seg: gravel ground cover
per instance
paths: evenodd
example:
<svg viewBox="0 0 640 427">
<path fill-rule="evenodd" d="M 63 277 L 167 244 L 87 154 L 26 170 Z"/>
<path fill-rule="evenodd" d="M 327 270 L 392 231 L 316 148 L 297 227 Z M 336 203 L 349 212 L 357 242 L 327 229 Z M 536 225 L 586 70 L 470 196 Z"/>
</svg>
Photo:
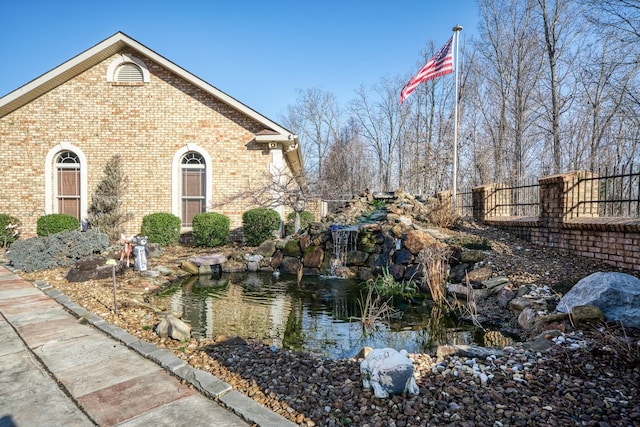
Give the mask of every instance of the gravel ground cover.
<svg viewBox="0 0 640 427">
<path fill-rule="evenodd" d="M 640 426 L 640 331 L 615 325 L 596 325 L 580 329 L 566 324 L 563 331 L 551 331 L 542 337 L 547 343 L 545 350 L 530 343 L 516 344 L 492 355 L 479 357 L 438 354 L 412 354 L 420 394 L 416 396 L 394 396 L 389 399 L 378 399 L 362 387 L 357 359 L 329 360 L 312 354 L 275 350 L 262 343 L 239 339 L 195 340 L 180 342 L 159 338 L 152 330 L 163 314 L 119 291 L 119 315 L 114 314 L 111 280 L 70 283 L 65 280 L 66 268 L 20 275 L 28 280 L 45 280 L 89 310 L 140 338 L 172 351 L 192 366 L 213 373 L 253 399 L 303 426 L 570 426 Z M 487 251 L 484 264 L 492 267 L 495 275 L 508 277 L 514 287 L 528 285 L 547 286 L 560 295 L 568 291 L 579 279 L 597 271 L 619 271 L 614 268 L 588 259 L 560 254 L 554 250 L 537 247 L 489 227 L 468 224 L 453 234 L 486 238 L 493 248 Z M 150 262 L 168 264 L 195 252 L 192 248 L 173 248 Z M 497 307 L 481 306 L 481 310 L 495 311 Z M 513 314 L 504 311 L 501 316 L 506 319 Z"/>
</svg>

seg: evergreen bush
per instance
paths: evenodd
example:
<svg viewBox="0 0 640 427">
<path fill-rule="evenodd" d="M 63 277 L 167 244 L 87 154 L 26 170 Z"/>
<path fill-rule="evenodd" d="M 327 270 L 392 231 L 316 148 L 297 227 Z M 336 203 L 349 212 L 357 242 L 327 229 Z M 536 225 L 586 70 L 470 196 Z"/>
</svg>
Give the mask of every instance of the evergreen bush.
<svg viewBox="0 0 640 427">
<path fill-rule="evenodd" d="M 128 188 L 129 181 L 124 172 L 124 167 L 122 163 L 120 155 L 116 153 L 107 163 L 104 168 L 104 176 L 101 182 L 99 182 L 92 196 L 91 203 L 89 207 L 87 220 L 93 229 L 107 234 L 112 242 L 118 241 L 124 230 L 122 226 L 133 217 L 133 213 L 125 213 L 123 210 L 123 200 Z"/>
<path fill-rule="evenodd" d="M 38 218 L 36 232 L 38 236 L 46 236 L 70 230 L 80 230 L 80 221 L 75 217 L 68 214 L 48 214 Z"/>
<path fill-rule="evenodd" d="M 140 234 L 147 237 L 149 243 L 157 243 L 163 246 L 178 244 L 180 238 L 181 222 L 180 218 L 170 213 L 159 212 L 147 215 L 143 217 Z"/>
<path fill-rule="evenodd" d="M 193 234 L 194 239 L 197 246 L 210 247 L 222 246 L 228 242 L 230 233 L 230 219 L 226 216 L 222 214 L 213 212 L 203 212 L 195 215 L 192 220 Z"/>
<path fill-rule="evenodd" d="M 13 242 L 19 239 L 20 232 L 19 228 L 21 225 L 21 221 L 14 217 L 7 214 L 0 214 L 0 245 L 3 245 L 3 247 L 10 247 Z"/>
<path fill-rule="evenodd" d="M 279 214 L 274 210 L 266 208 L 257 208 L 243 212 L 243 226 L 245 243 L 250 246 L 258 246 L 268 239 L 274 238 L 274 232 L 280 229 L 281 220 Z"/>
<path fill-rule="evenodd" d="M 300 212 L 300 229 L 305 230 L 311 222 L 315 221 L 314 215 L 310 212 L 305 210 L 305 211 Z M 294 230 L 295 212 L 292 212 L 287 215 L 287 220 L 285 228 L 286 235 L 292 235 L 297 230 Z"/>
<path fill-rule="evenodd" d="M 15 268 L 28 272 L 72 265 L 77 261 L 83 258 L 100 253 L 108 247 L 109 241 L 108 235 L 91 230 L 84 232 L 77 230 L 71 230 L 45 236 L 40 236 L 14 242 L 6 255 Z"/>
</svg>

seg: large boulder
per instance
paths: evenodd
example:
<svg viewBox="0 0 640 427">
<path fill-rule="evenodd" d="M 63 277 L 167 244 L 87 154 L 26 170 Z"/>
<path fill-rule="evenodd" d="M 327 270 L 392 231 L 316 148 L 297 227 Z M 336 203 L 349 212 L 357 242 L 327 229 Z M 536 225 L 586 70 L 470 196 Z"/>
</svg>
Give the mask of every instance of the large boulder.
<svg viewBox="0 0 640 427">
<path fill-rule="evenodd" d="M 557 306 L 557 311 L 571 313 L 574 307 L 580 306 L 591 305 L 599 307 L 607 321 L 619 322 L 628 327 L 640 328 L 640 279 L 630 275 L 621 273 L 596 272 L 580 280 L 568 293 L 563 296 Z"/>
<path fill-rule="evenodd" d="M 302 266 L 301 262 L 298 258 L 285 256 L 279 266 L 279 271 L 284 274 L 297 274 Z"/>
<path fill-rule="evenodd" d="M 218 253 L 219 254 L 204 255 L 188 258 L 190 259 L 184 261 L 180 264 L 180 268 L 186 272 L 193 275 L 209 275 L 213 274 L 221 269 L 221 265 L 227 262 L 227 258 L 224 254 Z"/>
<path fill-rule="evenodd" d="M 102 256 L 95 256 L 79 260 L 68 272 L 66 278 L 70 282 L 83 282 L 91 280 L 98 280 L 112 277 L 114 265 L 107 263 L 108 259 Z M 123 273 L 121 265 L 116 265 L 116 274 L 120 275 Z"/>
<path fill-rule="evenodd" d="M 272 240 L 266 240 L 266 241 L 262 243 L 259 247 L 255 249 L 255 253 L 260 255 L 266 258 L 271 257 L 273 256 L 276 250 L 276 242 Z"/>
<path fill-rule="evenodd" d="M 313 268 L 317 269 L 321 266 L 324 258 L 324 252 L 321 247 L 316 246 L 310 247 L 306 250 L 304 255 L 303 262 L 304 267 L 309 268 Z"/>
<path fill-rule="evenodd" d="M 404 241 L 404 247 L 410 252 L 414 255 L 417 255 L 419 252 L 427 247 L 437 243 L 439 241 L 426 232 L 419 230 L 411 230 L 406 233 Z"/>
</svg>

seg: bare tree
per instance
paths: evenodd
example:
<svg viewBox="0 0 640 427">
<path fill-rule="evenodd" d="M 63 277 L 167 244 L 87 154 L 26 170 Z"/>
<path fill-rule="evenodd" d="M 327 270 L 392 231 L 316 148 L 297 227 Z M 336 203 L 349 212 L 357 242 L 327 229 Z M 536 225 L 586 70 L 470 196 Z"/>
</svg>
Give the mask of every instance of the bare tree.
<svg viewBox="0 0 640 427">
<path fill-rule="evenodd" d="M 542 51 L 537 43 L 536 30 L 533 12 L 533 1 L 515 2 L 508 0 L 482 0 L 480 4 L 481 10 L 480 40 L 476 44 L 476 58 L 471 65 L 473 71 L 479 74 L 474 81 L 474 105 L 482 119 L 483 133 L 488 139 L 486 147 L 493 154 L 493 180 L 520 179 L 526 175 L 525 166 L 534 167 L 527 156 L 532 157 L 538 141 L 533 128 L 538 116 L 536 97 L 542 74 Z M 480 148 L 478 155 L 483 156 L 485 163 L 487 154 Z"/>
<path fill-rule="evenodd" d="M 334 94 L 318 88 L 311 88 L 304 90 L 298 90 L 298 97 L 295 105 L 289 107 L 288 116 L 285 120 L 286 125 L 298 132 L 303 150 L 305 163 L 308 175 L 315 184 L 313 191 L 323 195 L 328 187 L 322 176 L 327 155 L 331 146 L 339 137 L 341 126 L 341 113 Z"/>
<path fill-rule="evenodd" d="M 348 126 L 344 127 L 339 138 L 330 148 L 324 168 L 323 178 L 328 184 L 327 197 L 336 200 L 347 200 L 371 187 L 374 182 L 374 174 L 370 165 L 374 160 L 370 155 L 368 149 L 361 139 L 356 125 L 352 120 Z"/>
<path fill-rule="evenodd" d="M 595 168 L 602 165 L 625 164 L 640 160 L 640 33 L 640 0 L 478 0 L 481 19 L 477 39 L 472 39 L 464 50 L 460 104 L 459 151 L 459 179 L 467 185 L 547 175 L 571 168 Z M 314 187 L 331 196 L 362 191 L 363 186 L 380 190 L 392 190 L 397 186 L 414 193 L 431 193 L 449 187 L 451 178 L 453 127 L 453 85 L 446 76 L 420 85 L 402 106 L 398 104 L 399 89 L 407 79 L 383 78 L 372 88 L 359 87 L 347 108 L 341 109 L 329 93 L 317 90 L 301 91 L 293 116 L 297 125 L 288 125 L 309 140 L 304 145 Z M 423 64 L 437 46 L 430 41 L 410 73 Z"/>
<path fill-rule="evenodd" d="M 602 30 L 610 31 L 618 35 L 619 39 L 626 44 L 632 44 L 640 41 L 640 0 L 583 0 L 591 12 L 587 17 Z"/>
<path fill-rule="evenodd" d="M 238 191 L 229 195 L 225 198 L 212 203 L 212 209 L 214 209 L 231 204 L 240 204 L 247 207 L 253 206 L 258 207 L 276 209 L 283 207 L 289 208 L 296 213 L 295 218 L 294 230 L 298 231 L 300 227 L 300 213 L 305 209 L 307 201 L 316 198 L 308 192 L 305 185 L 306 181 L 301 177 L 293 177 L 288 170 L 272 167 L 270 173 L 263 174 L 262 179 L 249 181 L 242 191 Z"/>
<path fill-rule="evenodd" d="M 562 90 L 562 84 L 570 69 L 572 60 L 571 49 L 575 40 L 579 34 L 579 10 L 574 2 L 567 0 L 537 0 L 540 24 L 542 29 L 543 40 L 547 61 L 547 71 L 546 86 L 551 102 L 551 108 L 546 109 L 549 122 L 549 131 L 552 144 L 552 173 L 561 173 L 563 166 L 562 157 L 562 139 L 561 116 L 568 107 L 565 103 L 571 98 L 570 93 L 563 97 Z M 547 106 L 544 101 L 541 106 Z"/>
<path fill-rule="evenodd" d="M 398 184 L 401 179 L 402 157 L 398 152 L 404 132 L 407 120 L 407 112 L 398 104 L 398 95 L 402 86 L 398 79 L 383 78 L 375 87 L 373 97 L 366 93 L 365 88 L 361 86 L 356 92 L 356 97 L 350 104 L 350 111 L 356 124 L 360 130 L 362 139 L 370 145 L 377 158 L 379 176 L 378 181 L 379 188 L 384 191 L 391 191 L 394 184 Z M 396 174 L 397 180 L 393 177 L 394 166 Z"/>
</svg>

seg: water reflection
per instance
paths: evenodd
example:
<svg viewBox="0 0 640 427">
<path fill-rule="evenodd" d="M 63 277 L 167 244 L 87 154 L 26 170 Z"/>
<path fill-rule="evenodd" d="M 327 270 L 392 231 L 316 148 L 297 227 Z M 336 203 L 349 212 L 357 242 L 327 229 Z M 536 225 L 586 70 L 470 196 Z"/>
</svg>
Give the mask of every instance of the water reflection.
<svg viewBox="0 0 640 427">
<path fill-rule="evenodd" d="M 410 352 L 427 352 L 442 344 L 468 344 L 485 345 L 484 331 L 460 323 L 443 311 L 428 306 L 404 307 L 399 318 L 386 322 L 377 322 L 371 330 L 363 331 L 359 321 L 360 311 L 358 300 L 361 291 L 356 281 L 305 277 L 298 288 L 295 277 L 284 277 L 276 278 L 269 274 L 249 273 L 222 275 L 218 278 L 192 277 L 173 286 L 154 298 L 153 304 L 164 305 L 182 314 L 183 319 L 191 323 L 194 336 L 214 339 L 219 336 L 232 335 L 263 340 L 279 348 L 316 352 L 332 358 L 353 357 L 362 346 L 406 349 Z M 497 341 L 499 333 L 494 332 L 489 341 Z"/>
</svg>

